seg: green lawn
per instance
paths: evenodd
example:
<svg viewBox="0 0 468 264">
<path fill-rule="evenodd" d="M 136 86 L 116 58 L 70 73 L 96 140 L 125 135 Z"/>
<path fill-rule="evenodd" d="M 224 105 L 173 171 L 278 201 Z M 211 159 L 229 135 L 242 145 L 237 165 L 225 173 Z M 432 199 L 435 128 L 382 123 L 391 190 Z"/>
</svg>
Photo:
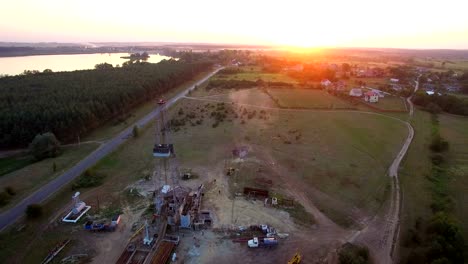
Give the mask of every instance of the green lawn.
<svg viewBox="0 0 468 264">
<path fill-rule="evenodd" d="M 231 79 L 240 80 L 255 81 L 261 79 L 266 82 L 284 82 L 296 84 L 297 82 L 296 80 L 290 77 L 283 73 L 268 73 L 262 72 L 260 68 L 258 67 L 243 66 L 238 68 L 243 72 L 235 74 L 225 74 L 227 75 L 218 74 L 213 77 L 214 79 L 227 80 Z"/>
<path fill-rule="evenodd" d="M 0 212 L 10 207 L 24 198 L 47 182 L 56 177 L 71 167 L 98 147 L 97 143 L 92 143 L 90 144 L 83 144 L 80 146 L 64 147 L 61 155 L 55 158 L 49 158 L 29 165 L 4 175 L 0 179 L 0 189 L 7 187 L 11 187 L 15 190 L 17 194 L 13 196 L 10 202 L 7 206 L 0 208 Z M 53 173 L 53 164 L 55 163 L 57 167 L 57 171 Z"/>
<path fill-rule="evenodd" d="M 403 161 L 399 170 L 400 186 L 402 191 L 403 205 L 401 213 L 401 233 L 400 238 L 401 258 L 404 259 L 408 255 L 409 251 L 404 242 L 407 238 L 409 229 L 413 228 L 418 218 L 421 218 L 426 220 L 430 218 L 432 214 L 430 207 L 431 197 L 430 184 L 426 177 L 431 173 L 432 164 L 429 158 L 430 153 L 429 146 L 431 139 L 431 131 L 432 127 L 430 114 L 421 110 L 415 109 L 414 116 L 411 123 L 415 131 L 415 136 L 406 156 Z"/>
<path fill-rule="evenodd" d="M 329 109 L 350 108 L 355 107 L 348 102 L 337 97 L 329 94 L 322 90 L 293 89 L 267 89 L 268 93 L 276 100 L 281 107 L 302 108 L 325 108 Z"/>
<path fill-rule="evenodd" d="M 3 158 L 0 158 L 0 177 L 4 175 L 14 171 L 22 168 L 34 162 L 33 158 L 31 156 L 27 155 L 15 155 L 15 156 Z"/>
<path fill-rule="evenodd" d="M 468 241 L 468 222 L 465 220 L 468 219 L 468 197 L 467 193 L 468 189 L 468 118 L 449 115 L 439 115 L 439 118 L 441 130 L 441 136 L 448 141 L 450 145 L 449 154 L 450 169 L 449 172 L 451 179 L 449 187 L 450 189 L 450 194 L 455 200 L 455 214 L 461 223 L 464 230 L 465 240 Z"/>
<path fill-rule="evenodd" d="M 399 97 L 386 95 L 384 98 L 379 98 L 379 99 L 378 103 L 372 104 L 375 106 L 381 109 L 388 110 L 392 110 L 407 111 L 405 99 L 403 99 Z"/>
</svg>

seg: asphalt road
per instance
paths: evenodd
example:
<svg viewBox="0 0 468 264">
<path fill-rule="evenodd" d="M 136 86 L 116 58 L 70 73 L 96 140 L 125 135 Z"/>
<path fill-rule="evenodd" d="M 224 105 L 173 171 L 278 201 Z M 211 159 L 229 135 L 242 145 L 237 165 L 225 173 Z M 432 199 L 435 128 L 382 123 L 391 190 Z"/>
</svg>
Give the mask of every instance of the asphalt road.
<svg viewBox="0 0 468 264">
<path fill-rule="evenodd" d="M 160 111 L 159 109 L 155 109 L 135 123 L 105 143 L 74 166 L 64 173 L 48 183 L 13 207 L 6 211 L 0 215 L 0 231 L 12 224 L 24 215 L 26 209 L 29 204 L 35 204 L 43 202 L 90 167 L 97 163 L 102 158 L 110 153 L 132 136 L 132 130 L 134 125 L 140 126 L 144 126 L 154 119 L 158 115 Z M 184 96 L 197 85 L 199 85 L 204 82 L 223 68 L 219 68 L 208 75 L 204 78 L 167 101 L 166 108 L 172 105 Z M 71 198 L 72 193 L 70 193 Z"/>
</svg>

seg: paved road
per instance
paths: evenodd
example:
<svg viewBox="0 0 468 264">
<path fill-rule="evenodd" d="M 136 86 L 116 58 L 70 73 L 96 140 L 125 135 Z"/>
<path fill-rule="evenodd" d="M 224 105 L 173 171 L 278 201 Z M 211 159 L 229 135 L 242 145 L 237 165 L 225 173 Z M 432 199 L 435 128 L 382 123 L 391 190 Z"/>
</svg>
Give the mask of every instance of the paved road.
<svg viewBox="0 0 468 264">
<path fill-rule="evenodd" d="M 133 125 L 142 126 L 147 124 L 159 114 L 160 110 L 156 109 L 114 137 L 103 144 L 97 149 L 70 169 L 48 183 L 13 207 L 6 211 L 0 215 L 0 231 L 12 224 L 24 215 L 25 210 L 28 205 L 34 203 L 41 203 L 50 197 L 62 187 L 74 179 L 90 167 L 97 163 L 102 158 L 109 154 L 128 139 L 132 134 Z M 189 91 L 194 89 L 195 85 L 199 85 L 204 82 L 222 68 L 219 68 L 208 75 L 204 78 L 167 101 L 166 107 L 169 107 L 186 95 Z"/>
</svg>

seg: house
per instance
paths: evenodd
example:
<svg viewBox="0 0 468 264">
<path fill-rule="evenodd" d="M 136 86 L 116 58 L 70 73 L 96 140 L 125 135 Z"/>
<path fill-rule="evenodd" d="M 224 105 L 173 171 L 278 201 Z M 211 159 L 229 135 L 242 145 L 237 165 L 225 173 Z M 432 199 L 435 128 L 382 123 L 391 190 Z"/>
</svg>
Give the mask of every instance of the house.
<svg viewBox="0 0 468 264">
<path fill-rule="evenodd" d="M 333 83 L 327 79 L 323 80 L 322 79 L 321 84 L 322 86 L 327 87 Z"/>
<path fill-rule="evenodd" d="M 383 91 L 376 89 L 371 89 L 371 91 L 377 94 L 379 98 L 383 98 L 385 97 L 385 93 Z"/>
<path fill-rule="evenodd" d="M 390 82 L 394 83 L 398 83 L 399 81 L 399 79 L 393 78 L 392 79 L 391 77 Z"/>
<path fill-rule="evenodd" d="M 370 91 L 365 93 L 365 101 L 367 102 L 374 103 L 378 102 L 379 98 L 378 94 L 372 91 Z"/>
<path fill-rule="evenodd" d="M 350 90 L 349 95 L 349 96 L 356 97 L 361 97 L 362 95 L 363 94 L 361 89 L 359 88 L 354 88 Z"/>
</svg>

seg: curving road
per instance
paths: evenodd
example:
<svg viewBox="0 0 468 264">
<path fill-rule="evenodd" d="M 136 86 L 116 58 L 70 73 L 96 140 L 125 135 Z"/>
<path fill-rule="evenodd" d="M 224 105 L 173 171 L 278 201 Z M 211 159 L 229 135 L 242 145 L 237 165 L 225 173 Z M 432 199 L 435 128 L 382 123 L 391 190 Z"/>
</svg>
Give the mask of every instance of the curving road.
<svg viewBox="0 0 468 264">
<path fill-rule="evenodd" d="M 103 144 L 97 149 L 70 169 L 51 181 L 11 208 L 0 215 L 0 232 L 23 216 L 27 206 L 30 204 L 43 202 L 64 186 L 70 182 L 90 167 L 97 163 L 101 159 L 116 149 L 120 145 L 132 136 L 132 131 L 134 124 L 140 127 L 146 125 L 158 115 L 160 111 L 160 108 L 154 110 Z M 169 107 L 183 97 L 197 85 L 199 85 L 207 80 L 223 68 L 218 68 L 196 83 L 167 101 L 166 107 Z"/>
</svg>

